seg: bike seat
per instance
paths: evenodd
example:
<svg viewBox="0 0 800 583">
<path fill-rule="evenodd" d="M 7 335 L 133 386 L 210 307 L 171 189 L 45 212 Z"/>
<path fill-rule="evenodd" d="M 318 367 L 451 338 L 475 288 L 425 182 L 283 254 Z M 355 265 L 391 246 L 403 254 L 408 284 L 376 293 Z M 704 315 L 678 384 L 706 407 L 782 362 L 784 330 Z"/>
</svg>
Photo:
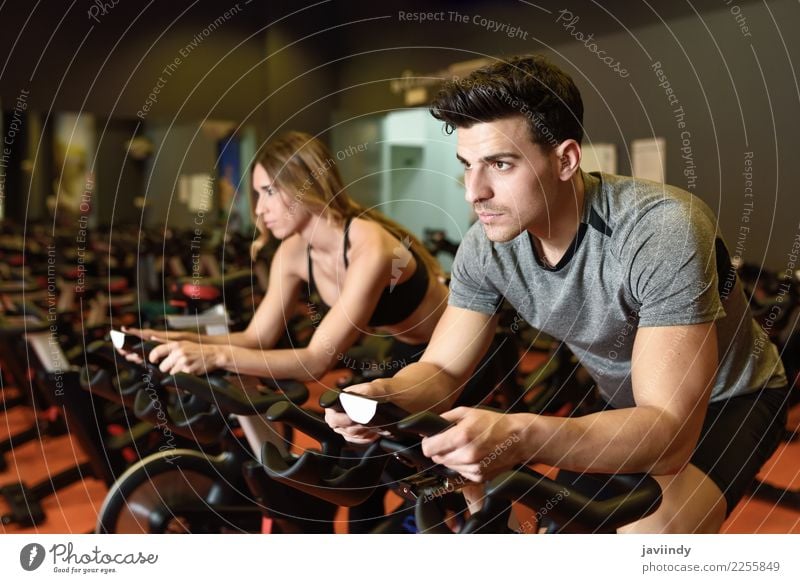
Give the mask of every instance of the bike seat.
<svg viewBox="0 0 800 583">
<path fill-rule="evenodd" d="M 176 297 L 182 296 L 182 299 L 187 299 L 207 301 L 221 301 L 225 295 L 234 293 L 246 288 L 253 283 L 253 274 L 246 270 L 215 277 L 205 277 L 201 278 L 191 277 L 183 277 L 178 279 L 173 287 L 173 291 Z"/>
</svg>

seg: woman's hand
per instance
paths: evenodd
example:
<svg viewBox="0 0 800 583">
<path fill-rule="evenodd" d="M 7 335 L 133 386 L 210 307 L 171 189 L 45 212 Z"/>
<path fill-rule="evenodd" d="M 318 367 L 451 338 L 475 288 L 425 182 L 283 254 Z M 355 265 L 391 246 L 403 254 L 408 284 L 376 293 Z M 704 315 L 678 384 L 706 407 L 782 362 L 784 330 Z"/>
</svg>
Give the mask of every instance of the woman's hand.
<svg viewBox="0 0 800 583">
<path fill-rule="evenodd" d="M 231 347 L 224 345 L 216 345 L 202 344 L 186 341 L 177 341 L 173 342 L 167 342 L 156 347 L 151 351 L 148 358 L 151 363 L 159 363 L 159 369 L 166 374 L 186 373 L 196 375 L 204 374 L 225 367 L 226 363 L 232 361 Z"/>
<path fill-rule="evenodd" d="M 163 331 L 152 329 L 145 329 L 129 328 L 124 326 L 120 329 L 126 334 L 129 334 L 140 338 L 145 341 L 155 341 L 163 343 L 173 341 L 182 341 L 199 342 L 199 334 L 188 331 Z"/>
<path fill-rule="evenodd" d="M 162 343 L 173 341 L 188 341 L 197 342 L 199 338 L 198 334 L 192 332 L 178 331 L 162 331 L 151 329 L 139 329 L 122 326 L 120 330 L 126 334 L 138 337 L 145 341 L 154 341 Z M 116 351 L 128 361 L 140 365 L 144 365 L 144 360 L 141 353 L 134 351 L 129 351 L 122 348 Z"/>
</svg>

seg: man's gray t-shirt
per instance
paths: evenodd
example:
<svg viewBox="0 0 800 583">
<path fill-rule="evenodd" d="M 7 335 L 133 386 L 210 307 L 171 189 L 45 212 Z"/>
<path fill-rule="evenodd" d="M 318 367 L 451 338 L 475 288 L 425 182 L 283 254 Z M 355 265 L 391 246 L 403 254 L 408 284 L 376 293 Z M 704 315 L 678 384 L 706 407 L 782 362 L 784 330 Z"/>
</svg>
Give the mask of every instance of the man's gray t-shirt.
<svg viewBox="0 0 800 583">
<path fill-rule="evenodd" d="M 480 222 L 471 227 L 460 246 L 452 269 L 449 305 L 488 314 L 497 312 L 504 297 L 529 325 L 566 343 L 595 380 L 604 398 L 616 408 L 634 406 L 631 378 L 631 359 L 634 336 L 639 327 L 690 325 L 716 320 L 720 365 L 711 398 L 712 402 L 764 388 L 776 388 L 787 384 L 777 350 L 752 316 L 738 278 L 733 286 L 729 255 L 717 232 L 715 216 L 705 203 L 688 192 L 655 182 L 598 173 L 583 173 L 585 192 L 583 218 L 574 242 L 557 266 L 548 269 L 539 259 L 527 230 L 507 243 L 493 243 L 487 238 Z"/>
</svg>

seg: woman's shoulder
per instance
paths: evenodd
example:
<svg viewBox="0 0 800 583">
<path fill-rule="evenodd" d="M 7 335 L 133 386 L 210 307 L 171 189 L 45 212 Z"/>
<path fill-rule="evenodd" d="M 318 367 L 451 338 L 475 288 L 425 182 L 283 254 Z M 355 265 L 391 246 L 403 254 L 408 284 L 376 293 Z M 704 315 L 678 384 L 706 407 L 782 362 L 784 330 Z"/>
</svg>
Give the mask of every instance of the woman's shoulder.
<svg viewBox="0 0 800 583">
<path fill-rule="evenodd" d="M 379 253 L 391 256 L 393 244 L 395 246 L 400 243 L 381 225 L 375 221 L 361 218 L 353 218 L 349 227 L 349 239 L 351 249 L 369 251 L 370 254 Z"/>
<path fill-rule="evenodd" d="M 287 267 L 291 270 L 296 270 L 298 265 L 305 265 L 305 260 L 307 252 L 307 244 L 300 236 L 295 234 L 282 241 L 277 250 L 273 260 L 278 259 Z"/>
</svg>

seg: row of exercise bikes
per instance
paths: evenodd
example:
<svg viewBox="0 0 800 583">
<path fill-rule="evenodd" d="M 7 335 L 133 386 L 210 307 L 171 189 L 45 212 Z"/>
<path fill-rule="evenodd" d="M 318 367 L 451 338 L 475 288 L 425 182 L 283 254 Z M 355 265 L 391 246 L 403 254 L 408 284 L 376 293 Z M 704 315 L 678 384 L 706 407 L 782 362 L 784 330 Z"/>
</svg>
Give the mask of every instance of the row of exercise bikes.
<svg viewBox="0 0 800 583">
<path fill-rule="evenodd" d="M 467 484 L 457 475 L 423 457 L 420 439 L 447 429 L 447 421 L 432 413 L 411 414 L 392 405 L 345 393 L 346 384 L 365 380 L 390 350 L 375 339 L 353 348 L 353 372 L 311 404 L 308 389 L 303 383 L 232 375 L 163 375 L 156 366 L 131 364 L 117 353 L 118 346 L 148 354 L 153 345 L 120 333 L 108 334 L 110 324 L 126 317 L 109 306 L 109 322 L 86 334 L 74 315 L 55 320 L 47 307 L 0 285 L 3 315 L 0 324 L 4 408 L 33 407 L 38 413 L 33 428 L 0 443 L 0 459 L 26 440 L 69 432 L 90 459 L 32 486 L 21 482 L 0 487 L 10 511 L 2 517 L 3 524 L 36 525 L 46 520 L 41 501 L 75 481 L 91 478 L 103 481 L 109 490 L 97 516 L 96 533 L 333 533 L 339 509 L 350 508 L 349 532 L 396 533 L 614 532 L 620 526 L 649 515 L 659 507 L 661 493 L 657 482 L 647 475 L 579 475 L 561 471 L 554 480 L 525 466 L 505 473 L 485 485 L 480 507 L 469 507 L 460 491 Z M 567 347 L 520 325 L 510 309 L 501 320 L 475 390 L 463 393 L 460 404 L 560 415 L 581 414 L 591 410 L 595 390 Z M 242 326 L 258 282 L 247 270 L 214 276 L 174 278 L 164 287 L 165 305 L 181 306 L 183 314 L 164 314 L 164 322 L 134 320 L 136 324 L 177 327 L 212 321 L 220 332 Z M 381 429 L 385 437 L 367 447 L 351 446 L 326 425 L 319 410 L 330 407 L 346 411 Z M 388 489 L 396 493 L 402 501 L 383 515 L 363 519 L 358 510 Z M 790 507 L 798 493 L 756 483 L 753 493 Z M 783 347 L 794 340 L 798 313 L 770 327 L 785 336 Z M 516 505 L 523 505 L 542 520 L 532 528 L 523 528 L 513 517 Z M 301 344 L 308 329 L 299 317 L 282 341 L 289 345 Z M 524 376 L 519 372 L 521 354 L 539 352 L 541 364 Z M 448 251 L 456 247 L 439 235 L 427 238 L 432 251 Z M 752 289 L 752 296 L 767 307 L 772 288 Z M 213 311 L 221 298 L 229 299 L 227 311 Z M 796 307 L 799 287 L 795 277 L 791 294 Z M 789 375 L 796 381 L 797 367 Z"/>
</svg>

